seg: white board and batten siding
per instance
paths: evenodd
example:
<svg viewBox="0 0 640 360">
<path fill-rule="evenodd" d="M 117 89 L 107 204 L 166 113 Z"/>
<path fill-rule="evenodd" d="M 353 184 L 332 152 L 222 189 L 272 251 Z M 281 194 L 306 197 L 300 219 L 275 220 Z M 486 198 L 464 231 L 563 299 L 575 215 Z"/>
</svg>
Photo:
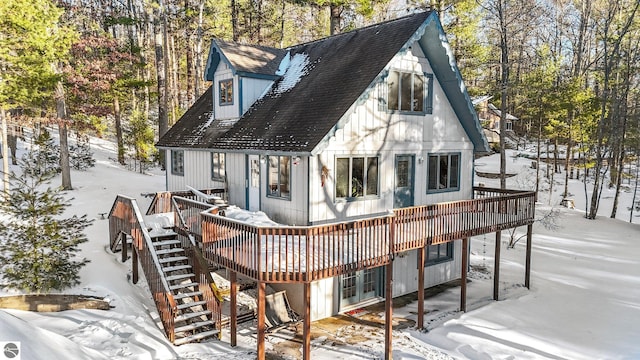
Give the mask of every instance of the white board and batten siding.
<svg viewBox="0 0 640 360">
<path fill-rule="evenodd" d="M 368 93 L 345 114 L 343 124 L 329 140 L 325 150 L 310 160 L 310 223 L 338 221 L 369 214 L 381 214 L 393 208 L 395 175 L 395 155 L 414 155 L 414 205 L 421 205 L 472 198 L 473 146 L 457 117 L 437 80 L 434 76 L 433 93 L 433 113 L 424 115 L 414 115 L 380 110 L 378 102 L 379 87 L 388 86 L 382 81 L 369 88 Z M 335 200 L 335 173 L 337 156 L 379 156 L 379 196 L 367 199 L 352 201 Z M 458 191 L 427 193 L 427 177 L 428 155 L 434 153 L 460 153 L 460 187 Z M 432 73 L 432 69 L 419 47 L 414 46 L 412 50 L 396 55 L 390 65 L 391 69 L 411 71 L 422 73 Z M 323 187 L 320 180 L 323 166 L 327 168 L 329 174 Z"/>
<path fill-rule="evenodd" d="M 183 175 L 172 174 L 171 158 L 172 154 L 172 150 L 167 150 L 166 163 L 167 191 L 176 191 L 187 190 L 187 185 L 197 189 L 224 188 L 225 185 L 223 181 L 217 181 L 212 179 L 211 166 L 211 152 L 199 150 L 185 149 L 184 152 Z"/>
<path fill-rule="evenodd" d="M 308 185 L 308 158 L 302 156 L 297 165 L 291 164 L 290 189 L 290 198 L 281 198 L 268 196 L 267 191 L 268 187 L 267 182 L 268 165 L 266 161 L 260 165 L 260 179 L 261 183 L 260 194 L 260 210 L 268 214 L 270 218 L 276 222 L 289 225 L 307 225 L 309 192 Z"/>
</svg>

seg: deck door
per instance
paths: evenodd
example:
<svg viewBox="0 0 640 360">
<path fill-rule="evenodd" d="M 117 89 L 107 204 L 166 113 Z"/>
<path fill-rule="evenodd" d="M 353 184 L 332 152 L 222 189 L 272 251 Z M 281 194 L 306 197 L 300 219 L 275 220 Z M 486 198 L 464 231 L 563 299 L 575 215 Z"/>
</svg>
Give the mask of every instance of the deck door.
<svg viewBox="0 0 640 360">
<path fill-rule="evenodd" d="M 413 206 L 414 196 L 414 155 L 396 155 L 395 162 L 395 176 L 394 199 L 394 208 L 401 208 Z"/>
<path fill-rule="evenodd" d="M 246 181 L 247 187 L 247 209 L 250 211 L 260 211 L 260 162 L 259 155 L 247 155 L 247 177 Z"/>
<path fill-rule="evenodd" d="M 348 273 L 341 277 L 341 306 L 353 305 L 376 296 L 380 293 L 380 272 L 377 268 Z"/>
</svg>

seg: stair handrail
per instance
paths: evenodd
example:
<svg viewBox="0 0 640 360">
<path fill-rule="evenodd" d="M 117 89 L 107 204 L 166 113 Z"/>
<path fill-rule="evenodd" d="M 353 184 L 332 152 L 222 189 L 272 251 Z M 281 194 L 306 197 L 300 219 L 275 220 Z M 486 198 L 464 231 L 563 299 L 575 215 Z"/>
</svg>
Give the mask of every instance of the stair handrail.
<svg viewBox="0 0 640 360">
<path fill-rule="evenodd" d="M 136 199 L 123 195 L 118 194 L 109 215 L 110 227 L 110 231 L 112 228 L 113 219 L 122 219 L 121 229 L 117 229 L 117 225 L 113 227 L 119 233 L 129 233 L 134 239 L 132 245 L 138 253 L 142 250 L 146 250 L 152 261 L 156 274 L 156 278 L 160 280 L 161 289 L 156 289 L 151 280 L 153 277 L 152 268 L 148 268 L 144 262 L 142 262 L 142 267 L 152 294 L 167 336 L 172 343 L 175 341 L 175 328 L 174 319 L 178 312 L 177 304 L 170 289 L 169 284 L 164 275 L 159 259 L 154 251 L 148 250 L 154 248 L 148 231 L 144 225 L 144 220 L 137 204 Z M 128 205 L 129 209 L 134 213 L 124 215 L 133 215 L 133 218 L 129 218 L 119 217 L 115 214 L 119 208 L 117 204 Z M 142 239 L 137 237 L 133 230 L 137 230 L 142 236 Z M 127 245 L 123 243 L 123 249 Z"/>
<path fill-rule="evenodd" d="M 176 217 L 175 222 L 179 235 L 185 235 L 191 249 L 184 248 L 189 251 L 186 254 L 192 254 L 194 262 L 197 262 L 198 269 L 198 282 L 201 283 L 199 274 L 203 276 L 207 286 L 199 286 L 207 303 L 207 308 L 212 312 L 212 316 L 216 316 L 215 324 L 220 336 L 222 327 L 222 304 L 223 299 L 221 293 L 218 289 L 208 269 L 209 263 L 204 257 L 200 248 L 197 243 L 182 214 L 176 199 L 187 202 L 203 204 L 190 199 L 177 196 L 172 196 L 171 201 L 173 211 Z M 216 302 L 211 304 L 210 300 Z"/>
</svg>

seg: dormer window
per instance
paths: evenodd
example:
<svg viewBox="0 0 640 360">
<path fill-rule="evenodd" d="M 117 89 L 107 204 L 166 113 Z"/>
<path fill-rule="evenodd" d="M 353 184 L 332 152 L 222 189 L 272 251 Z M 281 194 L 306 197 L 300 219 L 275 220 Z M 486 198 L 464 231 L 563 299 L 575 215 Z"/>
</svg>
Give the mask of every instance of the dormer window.
<svg viewBox="0 0 640 360">
<path fill-rule="evenodd" d="M 219 106 L 228 105 L 233 105 L 233 79 L 227 79 L 219 81 Z"/>
<path fill-rule="evenodd" d="M 392 70 L 388 73 L 386 91 L 387 89 L 387 111 L 396 111 L 410 113 L 424 113 L 428 114 L 432 113 L 432 103 L 433 75 L 420 73 L 406 72 Z"/>
</svg>

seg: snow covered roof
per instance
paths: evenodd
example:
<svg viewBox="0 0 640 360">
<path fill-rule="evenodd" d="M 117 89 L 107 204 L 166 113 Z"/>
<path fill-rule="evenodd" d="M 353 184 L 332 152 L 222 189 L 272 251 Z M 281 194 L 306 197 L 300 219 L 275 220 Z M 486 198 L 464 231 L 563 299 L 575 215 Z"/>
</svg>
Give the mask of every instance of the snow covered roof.
<svg viewBox="0 0 640 360">
<path fill-rule="evenodd" d="M 276 72 L 282 59 L 287 54 L 286 50 L 257 45 L 240 44 L 233 42 L 229 42 L 218 39 L 213 39 L 205 71 L 206 80 L 213 81 L 213 75 L 220 61 L 225 61 L 232 70 L 234 74 L 249 77 L 267 78 L 276 79 L 277 77 Z"/>
</svg>

